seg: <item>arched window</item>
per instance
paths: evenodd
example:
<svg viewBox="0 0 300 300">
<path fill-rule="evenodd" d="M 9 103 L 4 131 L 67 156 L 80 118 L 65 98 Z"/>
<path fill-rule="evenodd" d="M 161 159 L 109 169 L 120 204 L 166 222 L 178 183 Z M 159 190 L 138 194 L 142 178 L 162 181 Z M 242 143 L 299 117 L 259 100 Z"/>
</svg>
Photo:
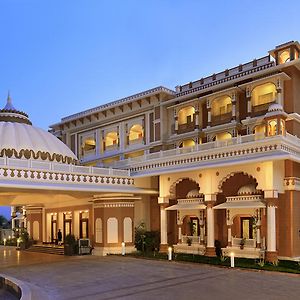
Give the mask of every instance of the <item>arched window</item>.
<svg viewBox="0 0 300 300">
<path fill-rule="evenodd" d="M 274 102 L 276 99 L 277 93 L 275 85 L 272 83 L 266 83 L 256 87 L 252 90 L 251 97 L 252 106 L 257 106 L 265 104 Z"/>
<path fill-rule="evenodd" d="M 232 135 L 231 134 L 227 132 L 222 132 L 224 133 L 218 133 L 214 138 L 215 141 L 221 141 L 228 140 L 232 138 Z"/>
<path fill-rule="evenodd" d="M 277 121 L 275 120 L 270 120 L 268 123 L 268 136 L 273 136 L 277 134 Z"/>
<path fill-rule="evenodd" d="M 192 139 L 187 139 L 189 140 L 185 140 L 180 143 L 179 148 L 190 147 L 192 147 L 196 145 L 195 141 Z"/>
<path fill-rule="evenodd" d="M 289 50 L 285 50 L 281 52 L 279 56 L 279 64 L 282 64 L 287 62 L 290 61 L 290 52 Z"/>
<path fill-rule="evenodd" d="M 142 139 L 144 135 L 143 128 L 141 125 L 137 124 L 135 125 L 134 125 L 130 128 L 129 135 L 129 141 L 133 141 L 137 140 Z"/>
<path fill-rule="evenodd" d="M 38 221 L 34 221 L 33 224 L 33 239 L 37 241 L 38 240 L 40 239 L 39 232 L 39 223 Z"/>
<path fill-rule="evenodd" d="M 129 217 L 125 217 L 123 222 L 124 234 L 124 242 L 128 242 L 128 243 L 132 242 L 132 219 Z"/>
<path fill-rule="evenodd" d="M 212 116 L 218 116 L 233 112 L 232 111 L 232 102 L 230 97 L 228 96 L 220 96 L 222 97 L 218 97 L 213 100 L 211 106 L 211 112 Z"/>
<path fill-rule="evenodd" d="M 86 138 L 84 141 L 82 147 L 84 152 L 85 151 L 90 151 L 95 150 L 96 146 L 96 142 L 94 138 Z"/>
<path fill-rule="evenodd" d="M 179 110 L 178 115 L 178 124 L 180 125 L 189 123 L 193 122 L 195 112 L 195 108 L 192 106 L 187 106 L 189 107 L 185 107 Z"/>
<path fill-rule="evenodd" d="M 118 222 L 117 218 L 112 217 L 107 220 L 107 243 L 118 243 Z"/>
<path fill-rule="evenodd" d="M 102 220 L 101 218 L 97 218 L 95 222 L 95 242 L 97 243 L 101 243 L 103 242 L 102 225 Z"/>
<path fill-rule="evenodd" d="M 118 145 L 118 133 L 116 132 L 110 132 L 106 134 L 105 139 L 105 146 L 108 147 L 116 145 Z"/>
</svg>

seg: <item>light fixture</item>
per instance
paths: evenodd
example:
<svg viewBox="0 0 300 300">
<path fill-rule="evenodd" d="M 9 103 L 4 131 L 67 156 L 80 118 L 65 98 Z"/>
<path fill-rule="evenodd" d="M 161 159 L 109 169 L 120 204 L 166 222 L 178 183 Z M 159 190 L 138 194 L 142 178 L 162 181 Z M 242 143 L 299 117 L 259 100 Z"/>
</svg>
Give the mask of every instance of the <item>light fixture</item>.
<svg viewBox="0 0 300 300">
<path fill-rule="evenodd" d="M 231 255 L 231 268 L 234 268 L 235 264 L 234 259 L 234 252 L 231 252 L 230 257 Z"/>
</svg>

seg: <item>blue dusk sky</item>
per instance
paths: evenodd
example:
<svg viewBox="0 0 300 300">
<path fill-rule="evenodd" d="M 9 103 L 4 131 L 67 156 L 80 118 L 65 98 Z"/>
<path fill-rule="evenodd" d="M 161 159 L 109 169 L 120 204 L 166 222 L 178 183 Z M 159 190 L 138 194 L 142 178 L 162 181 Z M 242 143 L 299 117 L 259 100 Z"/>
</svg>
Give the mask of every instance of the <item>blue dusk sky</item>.
<svg viewBox="0 0 300 300">
<path fill-rule="evenodd" d="M 92 0 L 0 0 L 0 35 L 1 39 L 0 58 L 0 108 L 5 105 L 8 89 L 10 91 L 15 107 L 28 113 L 34 125 L 47 130 L 49 125 L 58 122 L 62 117 L 160 85 L 172 88 L 176 86 L 223 70 L 265 55 L 277 45 L 290 40 L 300 40 L 299 21 L 300 1 L 217 0 L 213 1 L 171 0 L 112 0 L 106 1 Z M 0 208 L 0 214 L 8 215 L 6 208 Z"/>
</svg>

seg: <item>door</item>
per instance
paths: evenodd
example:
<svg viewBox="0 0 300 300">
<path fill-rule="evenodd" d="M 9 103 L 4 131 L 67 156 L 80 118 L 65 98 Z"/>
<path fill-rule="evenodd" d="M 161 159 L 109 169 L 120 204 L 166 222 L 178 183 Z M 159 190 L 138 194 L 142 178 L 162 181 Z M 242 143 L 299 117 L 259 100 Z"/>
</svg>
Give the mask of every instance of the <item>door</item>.
<svg viewBox="0 0 300 300">
<path fill-rule="evenodd" d="M 253 239 L 253 224 L 254 219 L 251 217 L 241 217 L 241 237 L 247 239 Z"/>
</svg>

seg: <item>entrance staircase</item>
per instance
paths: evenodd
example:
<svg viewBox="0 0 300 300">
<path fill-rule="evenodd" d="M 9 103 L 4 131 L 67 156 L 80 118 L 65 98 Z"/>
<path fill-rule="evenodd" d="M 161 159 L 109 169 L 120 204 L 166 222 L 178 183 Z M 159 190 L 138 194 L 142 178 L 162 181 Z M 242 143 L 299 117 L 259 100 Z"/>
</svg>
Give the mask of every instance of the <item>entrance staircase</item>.
<svg viewBox="0 0 300 300">
<path fill-rule="evenodd" d="M 29 248 L 23 251 L 31 252 L 42 253 L 51 254 L 60 255 L 64 255 L 64 248 L 62 247 L 57 246 L 43 245 L 34 245 Z"/>
</svg>

